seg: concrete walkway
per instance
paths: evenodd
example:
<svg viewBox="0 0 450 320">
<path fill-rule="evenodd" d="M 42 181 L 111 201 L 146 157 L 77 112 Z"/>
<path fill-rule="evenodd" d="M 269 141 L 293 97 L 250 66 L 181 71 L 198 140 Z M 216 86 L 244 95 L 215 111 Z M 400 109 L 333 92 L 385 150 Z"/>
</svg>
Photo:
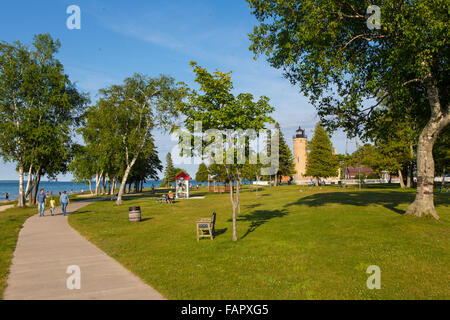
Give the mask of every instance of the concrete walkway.
<svg viewBox="0 0 450 320">
<path fill-rule="evenodd" d="M 47 211 L 45 217 L 32 216 L 25 223 L 19 234 L 18 242 L 14 255 L 4 296 L 4 300 L 19 299 L 41 300 L 56 299 L 60 300 L 71 299 L 165 299 L 160 294 L 84 238 L 68 225 L 67 217 L 58 214 L 52 217 Z M 68 267 L 73 265 L 79 266 L 81 273 L 81 289 L 67 289 L 67 279 L 72 275 L 66 273 Z M 75 211 L 89 204 L 88 200 L 80 202 L 74 202 L 69 205 L 68 211 Z"/>
<path fill-rule="evenodd" d="M 14 207 L 14 205 L 2 205 L 4 206 L 0 206 L 0 212 L 4 211 L 10 208 Z"/>
</svg>

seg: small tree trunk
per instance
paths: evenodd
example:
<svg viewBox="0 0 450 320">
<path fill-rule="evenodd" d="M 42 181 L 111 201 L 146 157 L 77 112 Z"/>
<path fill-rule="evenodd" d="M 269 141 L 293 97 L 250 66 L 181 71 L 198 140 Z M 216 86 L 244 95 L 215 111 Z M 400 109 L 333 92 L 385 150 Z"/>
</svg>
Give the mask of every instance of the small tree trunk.
<svg viewBox="0 0 450 320">
<path fill-rule="evenodd" d="M 89 180 L 88 184 L 89 182 L 89 188 L 91 196 L 93 194 L 92 189 L 92 182 L 90 178 Z"/>
<path fill-rule="evenodd" d="M 446 169 L 444 165 L 442 177 L 442 181 L 441 185 L 443 189 L 444 188 L 446 183 L 445 179 Z"/>
<path fill-rule="evenodd" d="M 96 184 L 95 195 L 99 195 L 100 193 L 100 184 L 102 177 L 103 172 L 102 170 L 99 174 L 97 171 L 96 176 Z"/>
<path fill-rule="evenodd" d="M 405 186 L 402 173 L 401 169 L 398 169 L 399 182 L 402 189 L 406 188 L 405 187 Z"/>
<path fill-rule="evenodd" d="M 107 176 L 109 175 L 105 175 L 104 177 L 103 175 L 102 183 L 102 187 L 101 194 L 105 194 L 107 193 L 106 189 L 107 185 Z"/>
<path fill-rule="evenodd" d="M 126 187 L 126 182 L 128 178 L 128 176 L 133 166 L 137 159 L 137 156 L 139 155 L 136 155 L 131 162 L 127 167 L 124 174 L 122 178 L 122 182 L 121 182 L 119 190 L 118 195 L 116 202 L 117 205 L 121 205 L 122 203 L 122 196 Z"/>
<path fill-rule="evenodd" d="M 408 166 L 408 171 L 407 184 L 407 188 L 411 188 L 412 187 L 413 179 L 413 163 L 414 151 L 413 144 L 410 144 L 410 156 L 411 160 Z"/>
<path fill-rule="evenodd" d="M 257 199 L 258 195 L 257 193 L 259 188 L 260 176 L 258 175 L 256 175 L 257 184 L 256 187 L 256 191 L 255 193 Z"/>
<path fill-rule="evenodd" d="M 232 220 L 233 230 L 232 237 L 232 241 L 237 241 L 237 232 L 236 205 L 234 198 L 234 193 L 233 184 L 234 183 L 230 182 L 230 198 L 232 206 Z"/>
<path fill-rule="evenodd" d="M 442 173 L 442 188 L 446 187 L 445 186 L 445 166 L 444 169 Z"/>
<path fill-rule="evenodd" d="M 413 187 L 412 186 L 412 164 L 411 162 L 408 166 L 408 171 L 406 187 L 409 188 Z"/>
<path fill-rule="evenodd" d="M 33 197 L 35 185 L 35 183 L 33 182 L 30 188 L 29 193 L 30 191 L 28 198 L 28 205 L 31 206 L 33 205 Z"/>
<path fill-rule="evenodd" d="M 103 194 L 103 182 L 105 177 L 103 175 L 100 177 L 99 188 L 99 194 Z"/>
<path fill-rule="evenodd" d="M 36 181 L 36 183 L 34 187 L 34 190 L 32 198 L 32 203 L 35 204 L 36 202 L 37 196 L 39 189 L 40 182 L 41 176 L 40 172 L 36 172 L 35 174 L 37 178 Z"/>
<path fill-rule="evenodd" d="M 236 198 L 238 213 L 236 214 L 240 215 L 240 174 L 238 171 L 237 175 L 237 179 L 236 192 Z"/>
<path fill-rule="evenodd" d="M 109 190 L 108 195 L 112 196 L 114 193 L 114 178 L 112 179 L 110 179 L 109 184 Z"/>
<path fill-rule="evenodd" d="M 29 195 L 32 182 L 32 175 L 33 177 L 32 170 L 32 166 L 31 164 L 28 173 L 27 185 L 25 191 L 24 197 L 24 201 L 25 203 L 26 199 L 28 196 Z"/>
<path fill-rule="evenodd" d="M 19 165 L 19 192 L 18 207 L 24 207 L 25 205 L 24 183 L 24 172 L 23 165 L 21 162 Z"/>
<path fill-rule="evenodd" d="M 39 171 L 41 170 L 37 170 L 34 174 L 34 176 L 32 184 L 30 188 L 30 193 L 28 202 L 31 207 L 33 204 L 34 206 L 36 197 L 38 185 L 38 181 Z"/>
<path fill-rule="evenodd" d="M 230 186 L 230 201 L 232 205 L 232 220 L 233 230 L 232 237 L 232 241 L 237 241 L 237 222 L 236 215 L 237 201 L 235 201 L 234 196 L 233 181 L 231 175 L 231 170 L 232 169 L 227 166 L 225 167 L 226 169 Z"/>
</svg>

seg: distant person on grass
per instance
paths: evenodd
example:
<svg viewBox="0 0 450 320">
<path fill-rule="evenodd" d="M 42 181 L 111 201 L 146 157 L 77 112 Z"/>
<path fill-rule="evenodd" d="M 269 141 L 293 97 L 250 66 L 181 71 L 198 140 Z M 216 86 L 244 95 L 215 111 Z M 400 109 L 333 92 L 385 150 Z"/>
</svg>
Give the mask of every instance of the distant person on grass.
<svg viewBox="0 0 450 320">
<path fill-rule="evenodd" d="M 172 192 L 173 191 L 169 191 L 166 201 L 168 202 L 166 203 L 172 203 L 173 199 L 174 201 L 174 196 Z"/>
<path fill-rule="evenodd" d="M 6 201 L 10 200 L 9 199 L 9 195 L 8 191 L 5 195 Z"/>
<path fill-rule="evenodd" d="M 66 215 L 66 211 L 67 207 L 70 202 L 69 198 L 66 192 L 67 191 L 63 191 L 60 198 L 61 207 L 63 215 L 64 216 Z"/>
<path fill-rule="evenodd" d="M 45 193 L 44 194 L 44 189 L 41 189 L 39 194 L 37 198 L 38 205 L 38 209 L 39 217 L 44 216 L 45 211 L 45 207 L 47 199 L 47 197 Z"/>
</svg>

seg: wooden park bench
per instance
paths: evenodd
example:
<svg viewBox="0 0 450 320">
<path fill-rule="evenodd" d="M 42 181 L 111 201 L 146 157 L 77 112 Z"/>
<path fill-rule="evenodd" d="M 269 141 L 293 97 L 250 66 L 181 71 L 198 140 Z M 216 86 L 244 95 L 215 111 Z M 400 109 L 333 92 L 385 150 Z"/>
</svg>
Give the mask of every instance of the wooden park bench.
<svg viewBox="0 0 450 320">
<path fill-rule="evenodd" d="M 159 203 L 170 203 L 170 204 L 174 203 L 175 196 L 173 195 L 171 198 L 169 195 L 165 195 L 160 197 L 155 200 Z"/>
<path fill-rule="evenodd" d="M 213 212 L 211 218 L 201 218 L 200 221 L 197 221 L 197 240 L 198 242 L 200 238 L 204 237 L 208 237 L 212 240 L 213 240 L 215 232 L 215 230 L 216 212 Z"/>
</svg>

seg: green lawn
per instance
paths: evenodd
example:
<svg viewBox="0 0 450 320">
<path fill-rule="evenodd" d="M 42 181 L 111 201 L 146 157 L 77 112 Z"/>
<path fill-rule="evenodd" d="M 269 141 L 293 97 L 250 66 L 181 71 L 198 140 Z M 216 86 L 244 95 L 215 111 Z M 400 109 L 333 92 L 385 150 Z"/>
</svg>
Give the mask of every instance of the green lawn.
<svg viewBox="0 0 450 320">
<path fill-rule="evenodd" d="M 19 232 L 26 219 L 37 212 L 37 208 L 12 208 L 0 213 L 0 299 L 3 295 L 3 292 L 6 286 L 10 265 L 16 245 Z"/>
<path fill-rule="evenodd" d="M 238 219 L 238 243 L 231 242 L 231 212 L 228 194 L 206 194 L 206 199 L 179 201 L 172 205 L 156 203 L 152 198 L 130 198 L 120 207 L 109 201 L 95 203 L 70 216 L 69 223 L 88 239 L 170 299 L 444 299 L 450 299 L 449 277 L 450 255 L 450 193 L 436 195 L 437 210 L 442 221 L 419 219 L 402 215 L 407 205 L 414 197 L 413 190 L 405 191 L 392 187 L 364 189 L 360 191 L 353 187 L 345 190 L 333 187 L 317 188 L 302 186 L 284 186 L 273 188 L 267 187 L 256 196 L 254 191 L 243 191 L 241 204 L 242 212 Z M 214 241 L 204 239 L 197 243 L 195 235 L 195 221 L 202 217 L 208 217 L 213 210 L 217 212 L 217 236 Z M 381 290 L 368 290 L 366 285 L 368 265 L 378 265 L 381 269 Z M 128 206 L 142 206 L 144 222 L 128 223 Z M 204 189 L 196 193 L 201 196 Z"/>
</svg>

